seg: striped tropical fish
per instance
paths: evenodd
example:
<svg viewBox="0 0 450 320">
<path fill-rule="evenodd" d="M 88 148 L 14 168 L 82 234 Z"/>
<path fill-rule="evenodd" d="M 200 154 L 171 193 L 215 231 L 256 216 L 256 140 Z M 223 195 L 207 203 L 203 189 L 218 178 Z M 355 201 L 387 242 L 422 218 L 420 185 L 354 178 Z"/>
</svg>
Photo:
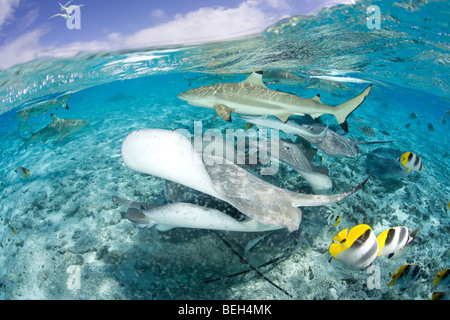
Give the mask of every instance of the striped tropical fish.
<svg viewBox="0 0 450 320">
<path fill-rule="evenodd" d="M 398 294 L 400 295 L 404 293 L 408 284 L 420 278 L 421 272 L 421 268 L 417 265 L 411 264 L 407 264 L 402 266 L 391 276 L 391 280 L 387 286 L 389 287 L 394 286 L 398 286 Z"/>
<path fill-rule="evenodd" d="M 421 157 L 416 154 L 411 152 L 406 152 L 398 159 L 401 164 L 405 170 L 409 173 L 411 170 L 416 171 L 424 170 L 424 166 L 423 168 Z"/>
<path fill-rule="evenodd" d="M 369 225 L 361 224 L 354 227 L 349 231 L 345 229 L 339 232 L 332 240 L 338 243 L 332 243 L 329 248 L 330 254 L 337 260 L 350 269 L 357 270 L 362 270 L 370 266 L 377 256 L 379 249 L 377 239 Z"/>
<path fill-rule="evenodd" d="M 394 227 L 387 230 L 378 235 L 377 239 L 379 247 L 379 251 L 378 256 L 386 256 L 389 258 L 397 258 L 403 255 L 411 245 L 416 237 L 420 229 L 420 227 L 416 229 L 410 233 L 407 227 L 401 226 L 397 226 L 399 227 Z"/>
</svg>

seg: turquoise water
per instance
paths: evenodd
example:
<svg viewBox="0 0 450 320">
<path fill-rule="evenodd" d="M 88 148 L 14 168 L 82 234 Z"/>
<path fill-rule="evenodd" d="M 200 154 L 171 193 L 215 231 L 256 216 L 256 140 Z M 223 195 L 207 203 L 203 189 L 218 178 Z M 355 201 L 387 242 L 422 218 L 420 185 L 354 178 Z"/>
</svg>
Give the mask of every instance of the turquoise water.
<svg viewBox="0 0 450 320">
<path fill-rule="evenodd" d="M 164 183 L 162 179 L 133 171 L 124 165 L 120 152 L 122 142 L 131 131 L 146 128 L 194 130 L 194 121 L 202 121 L 203 129 L 243 129 L 246 123 L 234 114 L 231 124 L 215 116 L 213 110 L 191 106 L 177 97 L 180 92 L 208 84 L 243 81 L 254 70 L 286 70 L 302 78 L 296 86 L 269 84 L 269 88 L 309 98 L 320 93 L 322 102 L 334 106 L 356 96 L 372 82 L 372 93 L 348 119 L 350 138 L 367 141 L 394 141 L 383 146 L 416 153 L 422 158 L 425 169 L 401 179 L 381 179 L 373 176 L 361 191 L 338 203 L 320 207 L 303 208 L 303 221 L 298 231 L 291 233 L 280 230 L 266 237 L 249 252 L 248 260 L 295 299 L 428 299 L 437 287 L 431 282 L 436 273 L 449 267 L 449 125 L 449 63 L 448 38 L 449 4 L 445 1 L 372 2 L 381 9 L 381 28 L 370 30 L 366 23 L 368 0 L 354 5 L 325 9 L 314 17 L 292 17 L 279 22 L 261 34 L 234 41 L 191 46 L 83 54 L 73 58 L 38 60 L 0 71 L 0 157 L 1 166 L 0 237 L 0 298 L 5 299 L 291 299 L 253 271 L 215 281 L 207 281 L 247 270 L 247 266 L 213 233 L 186 232 L 180 229 L 165 232 L 138 228 L 124 216 L 125 209 L 112 201 L 112 195 L 147 203 L 164 203 Z M 331 258 L 328 249 L 332 237 L 342 230 L 362 223 L 370 225 L 376 234 L 394 226 L 405 225 L 410 231 L 421 226 L 418 238 L 404 257 L 395 260 L 379 257 L 372 264 L 379 269 L 379 287 L 367 285 L 378 273 L 349 270 Z M 16 112 L 72 90 L 68 109 L 51 110 L 61 119 L 81 119 L 90 121 L 86 128 L 57 142 L 52 139 L 25 147 L 17 132 L 19 128 L 24 136 L 50 124 L 49 113 L 28 119 L 25 125 L 14 119 Z M 318 150 L 315 161 L 328 168 L 335 192 L 343 192 L 365 179 L 371 170 L 364 158 L 331 157 Z M 387 285 L 393 272 L 406 263 L 417 264 L 422 268 L 422 277 L 401 295 Z M 291 191 L 313 193 L 307 183 L 290 167 L 282 165 L 271 182 Z M 223 233 L 234 248 L 244 248 L 255 234 Z M 333 130 L 343 134 L 333 117 L 325 115 L 319 118 Z M 340 215 L 343 221 L 336 227 L 328 225 L 326 220 L 330 213 Z M 25 178 L 14 172 L 19 165 L 29 169 L 31 177 Z M 360 145 L 361 154 L 369 153 L 381 145 Z M 360 129 L 364 126 L 372 127 L 375 137 L 365 135 Z M 278 257 L 282 258 L 266 266 L 260 265 Z M 299 123 L 309 118 L 295 116 Z"/>
</svg>

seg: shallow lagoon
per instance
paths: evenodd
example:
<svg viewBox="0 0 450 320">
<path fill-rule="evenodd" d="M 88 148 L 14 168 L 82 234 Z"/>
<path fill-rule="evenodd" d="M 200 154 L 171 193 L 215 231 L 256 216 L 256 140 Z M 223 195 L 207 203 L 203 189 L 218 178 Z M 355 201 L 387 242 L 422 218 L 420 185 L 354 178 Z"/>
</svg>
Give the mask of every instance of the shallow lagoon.
<svg viewBox="0 0 450 320">
<path fill-rule="evenodd" d="M 280 259 L 260 269 L 266 276 L 297 299 L 428 299 L 435 289 L 432 279 L 436 273 L 449 266 L 449 187 L 448 126 L 441 119 L 449 119 L 448 86 L 447 41 L 439 24 L 439 13 L 449 6 L 445 3 L 420 4 L 415 12 L 393 5 L 383 8 L 387 19 L 380 30 L 368 30 L 365 23 L 353 23 L 365 15 L 365 7 L 358 5 L 325 10 L 315 19 L 296 19 L 295 25 L 287 20 L 257 36 L 230 42 L 177 48 L 162 48 L 128 52 L 111 52 L 62 60 L 39 60 L 2 71 L 1 159 L 0 176 L 1 248 L 0 295 L 1 299 L 289 299 L 286 295 L 252 271 L 218 280 L 214 279 L 249 269 L 213 232 L 193 232 L 181 229 L 162 232 L 152 229 L 140 229 L 124 217 L 125 209 L 111 201 L 114 195 L 142 202 L 163 203 L 165 184 L 162 179 L 131 171 L 123 164 L 120 153 L 121 143 L 131 131 L 144 128 L 183 129 L 194 132 L 194 121 L 202 121 L 203 129 L 243 129 L 246 123 L 234 115 L 231 123 L 216 119 L 212 110 L 190 106 L 176 97 L 179 93 L 195 87 L 213 83 L 242 81 L 253 70 L 287 70 L 304 78 L 305 83 L 294 86 L 272 84 L 268 87 L 310 98 L 319 93 L 324 104 L 336 105 L 358 94 L 367 84 L 338 78 L 343 76 L 374 83 L 370 97 L 349 117 L 349 137 L 359 140 L 393 140 L 389 147 L 420 154 L 426 170 L 412 173 L 403 179 L 379 179 L 373 176 L 361 191 L 336 204 L 314 208 L 303 208 L 303 221 L 298 231 L 291 233 L 280 230 L 265 238 L 249 252 L 248 259 L 254 265 L 261 265 L 276 258 Z M 390 227 L 405 225 L 411 230 L 422 226 L 418 239 L 405 256 L 397 260 L 378 257 L 371 272 L 347 270 L 328 254 L 331 239 L 338 231 L 362 223 L 370 225 L 376 234 Z M 17 134 L 18 121 L 12 119 L 18 110 L 66 91 L 74 91 L 68 102 L 70 109 L 52 110 L 60 118 L 89 120 L 89 126 L 55 145 L 55 140 L 24 147 Z M 362 159 L 328 156 L 318 151 L 315 162 L 327 166 L 336 192 L 342 192 L 362 181 L 371 172 Z M 405 263 L 421 265 L 423 277 L 398 297 L 396 290 L 386 286 L 392 273 Z M 295 192 L 313 193 L 308 184 L 290 167 L 280 164 L 280 169 L 272 182 Z M 243 248 L 255 235 L 223 232 L 222 236 L 236 248 Z M 28 130 L 34 131 L 49 124 L 49 113 L 27 120 Z M 330 213 L 341 215 L 342 221 L 336 228 L 325 221 Z M 334 118 L 324 115 L 320 120 L 342 134 Z M 26 179 L 14 172 L 19 165 L 30 169 L 30 177 Z M 359 128 L 365 126 L 372 127 L 376 137 L 366 136 Z M 368 153 L 379 146 L 362 145 L 361 154 Z M 379 270 L 379 286 L 370 286 Z M 135 58 L 151 55 L 157 58 L 141 60 Z M 299 122 L 310 119 L 294 117 Z M 430 30 L 425 34 L 420 32 L 426 27 Z M 416 119 L 409 118 L 414 111 Z"/>
</svg>

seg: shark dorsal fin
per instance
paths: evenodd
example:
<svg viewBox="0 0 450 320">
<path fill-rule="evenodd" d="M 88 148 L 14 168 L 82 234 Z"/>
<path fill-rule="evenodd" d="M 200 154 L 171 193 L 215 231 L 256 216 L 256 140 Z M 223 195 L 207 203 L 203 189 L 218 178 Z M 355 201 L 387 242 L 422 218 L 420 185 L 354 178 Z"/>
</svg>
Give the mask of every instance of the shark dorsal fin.
<svg viewBox="0 0 450 320">
<path fill-rule="evenodd" d="M 256 71 L 258 72 L 253 72 L 250 76 L 243 81 L 243 83 L 253 84 L 256 85 L 260 86 L 265 87 L 265 86 L 262 80 L 262 71 Z"/>
<path fill-rule="evenodd" d="M 57 116 L 52 113 L 51 116 L 52 122 L 55 121 L 60 120 Z"/>
<path fill-rule="evenodd" d="M 312 100 L 321 104 L 323 104 L 320 99 L 320 94 L 317 94 L 317 95 L 311 98 L 311 100 Z"/>
</svg>

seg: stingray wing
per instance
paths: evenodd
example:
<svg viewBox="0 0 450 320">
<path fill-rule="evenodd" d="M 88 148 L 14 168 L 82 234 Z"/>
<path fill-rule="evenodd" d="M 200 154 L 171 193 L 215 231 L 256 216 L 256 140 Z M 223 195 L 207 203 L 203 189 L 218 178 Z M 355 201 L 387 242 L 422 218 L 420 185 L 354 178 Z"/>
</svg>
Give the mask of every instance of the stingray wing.
<svg viewBox="0 0 450 320">
<path fill-rule="evenodd" d="M 256 220 L 264 224 L 273 225 L 280 225 L 291 231 L 297 230 L 301 222 L 302 217 L 302 213 L 300 209 L 292 206 L 290 198 L 284 196 L 287 191 L 263 181 L 247 171 L 236 165 L 222 158 L 204 155 L 205 162 L 205 167 L 217 191 L 225 197 L 227 201 L 247 216 Z M 225 162 L 225 164 L 217 165 L 212 162 L 220 163 L 219 161 Z"/>
</svg>

